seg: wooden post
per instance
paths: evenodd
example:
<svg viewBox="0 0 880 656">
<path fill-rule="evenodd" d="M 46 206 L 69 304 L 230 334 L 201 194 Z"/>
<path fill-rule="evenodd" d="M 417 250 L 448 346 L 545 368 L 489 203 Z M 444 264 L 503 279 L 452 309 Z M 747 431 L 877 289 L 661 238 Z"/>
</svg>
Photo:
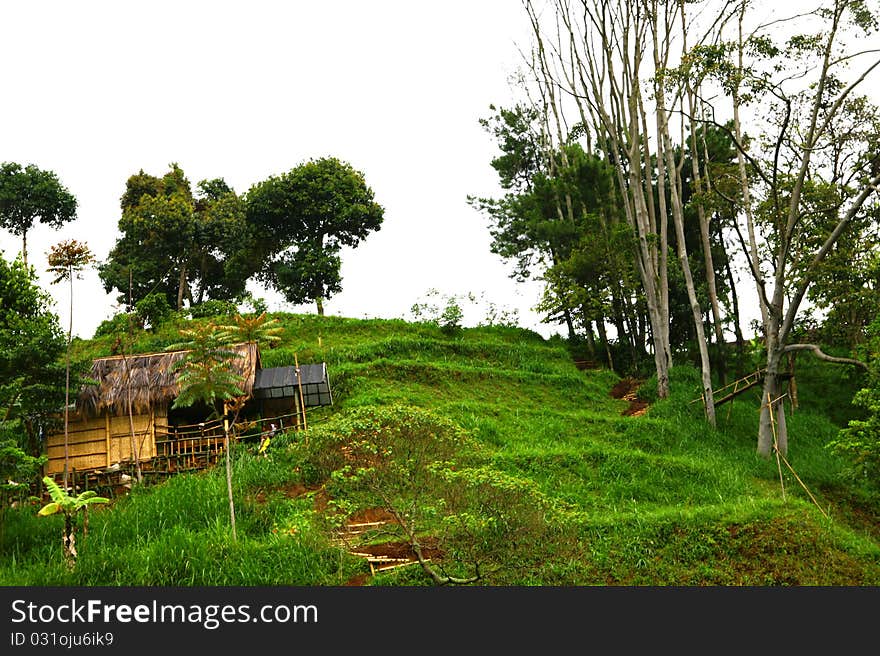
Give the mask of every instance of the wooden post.
<svg viewBox="0 0 880 656">
<path fill-rule="evenodd" d="M 106 455 L 106 467 L 109 467 L 111 464 L 111 446 L 112 444 L 110 436 L 110 422 L 109 411 L 105 410 L 105 433 Z"/>
<path fill-rule="evenodd" d="M 153 456 L 157 455 L 156 437 L 155 416 L 155 408 L 151 406 L 150 411 L 150 433 L 152 441 L 152 452 Z"/>
<path fill-rule="evenodd" d="M 299 398 L 301 406 L 303 430 L 307 430 L 306 409 L 303 394 L 301 374 L 300 367 L 299 368 L 297 353 L 294 354 L 295 360 L 295 368 L 299 392 Z"/>
</svg>

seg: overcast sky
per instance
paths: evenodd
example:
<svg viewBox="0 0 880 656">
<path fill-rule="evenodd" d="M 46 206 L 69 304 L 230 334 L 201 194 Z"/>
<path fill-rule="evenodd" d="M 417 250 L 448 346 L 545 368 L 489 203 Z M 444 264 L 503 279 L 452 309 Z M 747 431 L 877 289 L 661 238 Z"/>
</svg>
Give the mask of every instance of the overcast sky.
<svg viewBox="0 0 880 656">
<path fill-rule="evenodd" d="M 57 232 L 39 226 L 29 236 L 28 257 L 53 297 L 64 328 L 68 320 L 66 286 L 51 286 L 45 271 L 48 247 L 68 237 L 85 241 L 102 261 L 118 238 L 119 200 L 129 176 L 141 170 L 160 177 L 176 161 L 192 183 L 221 176 L 240 194 L 268 176 L 282 173 L 311 158 L 334 156 L 361 170 L 385 211 L 384 225 L 356 249 L 342 251 L 343 291 L 324 304 L 328 314 L 350 317 L 411 318 L 410 307 L 433 288 L 445 294 L 482 294 L 503 309 L 519 311 L 520 324 L 550 336 L 560 327 L 541 325 L 531 309 L 539 299 L 539 284 L 519 285 L 508 277 L 510 267 L 491 253 L 486 219 L 466 203 L 467 195 L 500 195 L 496 174 L 488 163 L 499 151 L 477 121 L 489 115 L 489 104 L 509 105 L 512 93 L 507 80 L 521 62 L 518 47 L 528 42 L 528 22 L 519 0 L 448 0 L 444 3 L 411 0 L 231 1 L 153 0 L 149 2 L 16 0 L 0 3 L 0 49 L 4 101 L 0 106 L 0 159 L 52 170 L 79 200 L 78 219 Z M 89 338 L 99 323 L 116 312 L 114 295 L 106 294 L 93 270 L 75 283 L 74 333 Z M 275 310 L 314 312 L 313 306 L 289 306 L 268 292 L 253 288 Z M 20 251 L 20 241 L 0 230 L 0 249 L 9 260 Z M 480 308 L 466 308 L 471 325 L 483 317 Z M 783 0 L 771 6 L 779 10 L 799 4 Z"/>
<path fill-rule="evenodd" d="M 0 6 L 0 54 L 2 58 L 4 101 L 0 107 L 0 159 L 52 170 L 79 200 L 78 219 L 60 231 L 38 228 L 28 237 L 29 262 L 44 272 L 48 247 L 67 237 L 86 241 L 99 259 L 105 259 L 118 236 L 119 202 L 127 178 L 140 170 L 160 176 L 176 161 L 192 182 L 221 176 L 240 194 L 268 176 L 284 172 L 309 159 L 333 155 L 361 170 L 385 211 L 384 225 L 353 250 L 343 251 L 343 292 L 326 302 L 326 314 L 353 317 L 410 318 L 409 308 L 433 287 L 447 294 L 482 293 L 502 307 L 519 309 L 522 325 L 538 327 L 530 308 L 537 300 L 538 288 L 518 285 L 508 278 L 509 268 L 489 251 L 490 238 L 484 218 L 466 203 L 467 194 L 498 194 L 497 177 L 489 165 L 496 148 L 477 122 L 493 103 L 505 104 L 511 93 L 506 80 L 520 61 L 516 46 L 528 25 L 516 0 L 424 2 L 376 0 L 205 2 L 152 0 L 148 2 L 3 2 Z M 95 271 L 75 283 L 74 333 L 89 338 L 100 321 L 114 314 L 114 295 L 105 294 Z M 40 279 L 57 301 L 56 310 L 67 328 L 67 286 L 51 287 L 45 274 Z M 21 250 L 20 240 L 0 231 L 0 248 L 9 260 Z M 314 312 L 314 306 L 287 306 L 264 292 L 271 309 Z"/>
</svg>

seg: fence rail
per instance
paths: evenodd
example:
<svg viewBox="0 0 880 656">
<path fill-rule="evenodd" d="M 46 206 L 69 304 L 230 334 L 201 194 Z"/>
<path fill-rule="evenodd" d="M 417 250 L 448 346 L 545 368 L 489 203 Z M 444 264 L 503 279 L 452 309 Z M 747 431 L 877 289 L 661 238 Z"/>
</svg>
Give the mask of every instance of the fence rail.
<svg viewBox="0 0 880 656">
<path fill-rule="evenodd" d="M 174 426 L 161 424 L 154 424 L 156 455 L 140 460 L 141 471 L 145 480 L 161 480 L 171 474 L 201 470 L 220 462 L 224 454 L 224 422 L 220 419 L 196 424 Z M 93 467 L 72 470 L 70 484 L 73 490 L 96 489 L 113 496 L 124 493 L 129 489 L 136 474 L 134 461 L 130 459 L 110 467 Z M 278 431 L 303 428 L 302 414 L 295 412 L 277 416 L 236 422 L 230 426 L 230 439 L 237 442 L 251 438 L 255 440 L 271 431 L 269 426 L 273 423 Z M 54 477 L 60 482 L 59 474 Z"/>
</svg>

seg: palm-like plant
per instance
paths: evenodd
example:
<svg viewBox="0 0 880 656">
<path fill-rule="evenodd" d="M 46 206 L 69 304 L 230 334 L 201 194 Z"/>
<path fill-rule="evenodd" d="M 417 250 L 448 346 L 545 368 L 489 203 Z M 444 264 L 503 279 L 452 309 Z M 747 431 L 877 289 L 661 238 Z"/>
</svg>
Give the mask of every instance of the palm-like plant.
<svg viewBox="0 0 880 656">
<path fill-rule="evenodd" d="M 44 476 L 43 481 L 50 494 L 51 501 L 40 509 L 38 514 L 43 517 L 61 512 L 65 516 L 65 521 L 62 539 L 62 544 L 65 561 L 69 567 L 74 567 L 77 556 L 75 532 L 75 525 L 76 517 L 81 510 L 85 512 L 89 505 L 100 503 L 108 503 L 109 499 L 98 496 L 94 490 L 87 490 L 74 497 L 69 494 L 66 490 L 61 488 L 50 476 Z"/>
<path fill-rule="evenodd" d="M 231 361 L 241 355 L 230 348 L 232 334 L 211 322 L 179 331 L 186 341 L 169 346 L 167 350 L 186 350 L 184 357 L 175 364 L 175 368 L 180 371 L 178 382 L 180 391 L 172 407 L 187 407 L 199 402 L 205 403 L 214 409 L 214 414 L 218 416 L 217 401 L 223 402 L 223 417 L 231 407 L 236 417 L 243 405 L 245 394 L 241 388 L 241 379 L 230 366 Z M 224 443 L 228 500 L 233 541 L 236 539 L 235 512 L 232 490 L 229 424 L 224 421 Z"/>
<path fill-rule="evenodd" d="M 67 487 L 69 467 L 69 440 L 68 436 L 69 416 L 70 368 L 70 348 L 72 337 L 73 315 L 73 280 L 87 266 L 95 261 L 92 252 L 86 244 L 75 240 L 66 240 L 52 246 L 48 255 L 49 272 L 56 276 L 52 281 L 53 285 L 68 279 L 70 286 L 69 328 L 67 337 L 65 398 L 64 419 L 64 454 L 65 460 L 63 476 L 63 485 Z"/>
<path fill-rule="evenodd" d="M 219 329 L 230 334 L 233 341 L 253 343 L 269 347 L 275 346 L 281 339 L 281 334 L 284 329 L 279 324 L 276 318 L 269 318 L 264 311 L 263 313 L 251 317 L 246 315 L 237 314 L 234 318 L 232 325 L 219 326 Z"/>
</svg>

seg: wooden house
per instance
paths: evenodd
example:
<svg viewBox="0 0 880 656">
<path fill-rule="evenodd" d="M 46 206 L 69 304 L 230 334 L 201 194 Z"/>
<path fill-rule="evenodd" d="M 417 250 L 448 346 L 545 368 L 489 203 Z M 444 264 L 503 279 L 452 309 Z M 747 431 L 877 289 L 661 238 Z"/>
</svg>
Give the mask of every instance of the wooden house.
<svg viewBox="0 0 880 656">
<path fill-rule="evenodd" d="M 82 388 L 69 412 L 67 438 L 69 471 L 86 472 L 112 468 L 138 460 L 152 467 L 169 467 L 168 460 L 188 456 L 191 464 L 210 464 L 223 450 L 223 419 L 210 417 L 213 409 L 198 405 L 186 408 L 172 408 L 179 391 L 177 363 L 186 355 L 184 350 L 138 355 L 105 357 L 94 360 L 89 377 L 93 381 Z M 230 366 L 239 377 L 246 401 L 235 428 L 259 431 L 260 425 L 271 421 L 279 428 L 304 427 L 306 408 L 333 404 L 325 363 L 262 369 L 259 348 L 253 342 L 232 347 L 238 356 L 230 359 Z M 65 434 L 63 426 L 46 437 L 46 475 L 62 475 L 65 465 Z"/>
</svg>

